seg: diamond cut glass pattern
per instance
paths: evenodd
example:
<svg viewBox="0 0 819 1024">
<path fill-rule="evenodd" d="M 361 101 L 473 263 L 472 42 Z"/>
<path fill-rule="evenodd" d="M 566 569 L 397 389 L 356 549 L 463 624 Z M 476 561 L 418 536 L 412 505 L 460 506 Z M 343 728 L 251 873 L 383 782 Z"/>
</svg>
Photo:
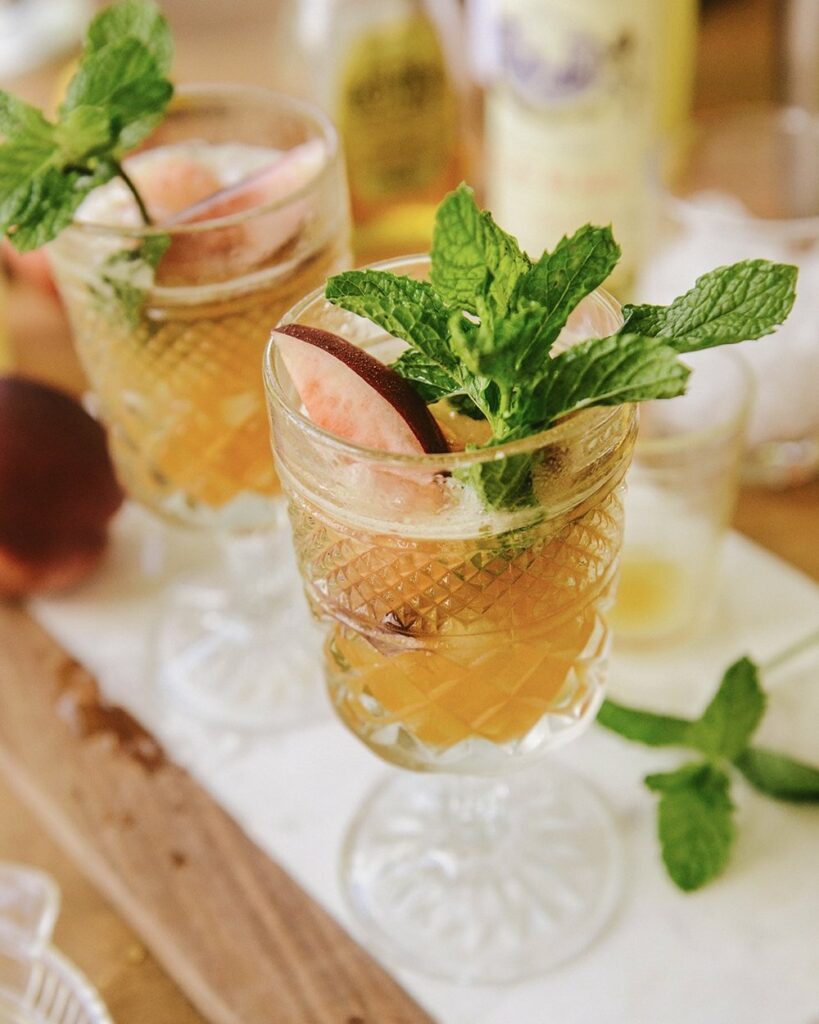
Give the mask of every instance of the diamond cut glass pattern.
<svg viewBox="0 0 819 1024">
<path fill-rule="evenodd" d="M 217 301 L 188 304 L 152 298 L 135 328 L 115 319 L 95 298 L 85 265 L 61 265 L 61 284 L 79 353 L 109 425 L 112 452 L 121 480 L 131 496 L 164 515 L 186 521 L 214 518 L 232 501 L 244 495 L 271 497 L 280 489 L 269 454 L 268 427 L 259 367 L 270 327 L 301 293 L 346 262 L 343 244 L 333 245 L 271 284 Z"/>
<path fill-rule="evenodd" d="M 496 760 L 488 744 L 508 744 L 519 749 L 542 742 L 544 730 L 556 737 L 584 720 L 600 699 L 600 664 L 609 643 L 604 613 L 610 602 L 622 527 L 622 495 L 618 485 L 576 519 L 546 524 L 510 539 L 499 551 L 497 537 L 473 542 L 415 540 L 340 528 L 297 499 L 290 503 L 295 542 L 312 606 L 331 627 L 326 646 L 328 681 L 334 705 L 346 725 L 382 755 L 413 767 L 473 762 L 479 747 L 487 747 L 482 756 Z"/>
</svg>

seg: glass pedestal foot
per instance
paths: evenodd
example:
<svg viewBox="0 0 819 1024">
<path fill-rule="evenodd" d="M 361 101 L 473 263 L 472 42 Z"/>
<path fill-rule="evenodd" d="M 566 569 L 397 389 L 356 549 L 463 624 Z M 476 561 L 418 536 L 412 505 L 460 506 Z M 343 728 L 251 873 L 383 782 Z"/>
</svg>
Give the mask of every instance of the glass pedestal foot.
<svg viewBox="0 0 819 1024">
<path fill-rule="evenodd" d="M 161 692 L 181 711 L 217 727 L 242 731 L 268 731 L 290 728 L 326 714 L 321 659 L 321 636 L 309 613 L 289 546 L 289 536 L 266 538 L 267 546 L 255 537 L 256 558 L 245 539 L 241 566 L 229 557 L 225 575 L 190 577 L 175 583 L 166 596 L 159 614 L 156 636 L 156 675 Z"/>
<path fill-rule="evenodd" d="M 499 779 L 400 774 L 392 777 L 372 793 L 350 827 L 343 851 L 342 882 L 348 903 L 371 950 L 382 959 L 434 976 L 461 983 L 508 984 L 547 971 L 584 950 L 602 930 L 616 905 L 621 883 L 619 844 L 613 819 L 599 797 L 586 783 L 562 767 L 547 765 Z"/>
</svg>

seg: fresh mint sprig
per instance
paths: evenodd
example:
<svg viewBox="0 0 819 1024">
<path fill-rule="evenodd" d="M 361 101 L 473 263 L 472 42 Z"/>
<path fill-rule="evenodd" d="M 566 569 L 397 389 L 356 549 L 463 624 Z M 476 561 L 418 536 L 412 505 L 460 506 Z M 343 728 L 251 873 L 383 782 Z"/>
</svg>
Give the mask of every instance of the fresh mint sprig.
<svg viewBox="0 0 819 1024">
<path fill-rule="evenodd" d="M 21 252 L 49 243 L 72 221 L 74 214 L 90 191 L 119 175 L 132 192 L 146 223 L 151 222 L 144 204 L 122 165 L 124 154 L 143 140 L 161 120 L 174 89 L 167 76 L 174 50 L 168 24 L 153 0 L 127 0 L 98 14 L 89 27 L 84 52 L 54 122 L 48 120 L 38 109 L 4 92 L 0 92 L 0 214 L 0 229 Z"/>
<path fill-rule="evenodd" d="M 716 877 L 726 867 L 735 837 L 729 768 L 736 768 L 754 788 L 767 796 L 784 801 L 819 804 L 819 769 L 772 751 L 749 744 L 763 718 L 767 701 L 759 682 L 760 668 L 745 656 L 726 669 L 716 694 L 698 719 L 661 715 L 625 706 L 611 700 L 605 700 L 596 719 L 602 726 L 632 741 L 656 747 L 684 747 L 705 755 L 705 760 L 688 763 L 674 771 L 646 776 L 646 787 L 661 795 L 658 807 L 658 833 L 664 863 L 673 882 L 686 892 L 698 889 Z M 819 641 L 819 632 L 799 643 L 778 660 L 778 664 Z"/>
<path fill-rule="evenodd" d="M 373 270 L 348 272 L 329 279 L 326 298 L 349 311 L 366 317 L 410 346 L 393 365 L 429 403 L 450 399 L 471 415 L 482 414 L 492 428 L 490 447 L 542 431 L 564 416 L 585 408 L 674 397 L 684 392 L 689 371 L 678 358 L 681 353 L 756 338 L 774 330 L 787 317 L 795 298 L 796 267 L 756 260 L 720 268 L 700 278 L 692 290 L 668 306 L 626 306 L 623 327 L 607 338 L 584 341 L 560 353 L 553 349 L 576 305 L 608 279 L 621 254 L 609 228 L 586 225 L 533 262 L 487 212 L 477 208 L 472 190 L 463 185 L 443 199 L 436 216 L 429 284 Z M 508 509 L 536 503 L 534 481 L 537 456 L 513 456 L 514 465 L 504 466 L 493 460 L 470 470 L 466 477 L 490 507 Z"/>
</svg>

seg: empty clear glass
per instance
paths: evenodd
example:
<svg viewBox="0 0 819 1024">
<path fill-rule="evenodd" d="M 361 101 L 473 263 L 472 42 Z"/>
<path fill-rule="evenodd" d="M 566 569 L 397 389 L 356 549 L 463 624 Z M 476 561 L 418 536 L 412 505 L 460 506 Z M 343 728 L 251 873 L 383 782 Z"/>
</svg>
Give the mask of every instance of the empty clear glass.
<svg viewBox="0 0 819 1024">
<path fill-rule="evenodd" d="M 40 871 L 20 865 L 0 862 L 0 1024 L 113 1024 L 99 995 L 76 968 L 49 944 L 59 908 L 59 890 L 51 878 Z"/>
<path fill-rule="evenodd" d="M 645 403 L 641 408 L 640 428 L 628 480 L 625 539 L 618 592 L 612 618 L 618 645 L 667 643 L 687 639 L 707 623 L 713 604 L 720 563 L 720 548 L 735 507 L 747 424 L 754 392 L 752 376 L 745 360 L 734 350 L 720 349 L 684 357 L 695 369 L 685 395 L 670 401 Z M 707 357 L 707 373 L 700 366 Z"/>
</svg>

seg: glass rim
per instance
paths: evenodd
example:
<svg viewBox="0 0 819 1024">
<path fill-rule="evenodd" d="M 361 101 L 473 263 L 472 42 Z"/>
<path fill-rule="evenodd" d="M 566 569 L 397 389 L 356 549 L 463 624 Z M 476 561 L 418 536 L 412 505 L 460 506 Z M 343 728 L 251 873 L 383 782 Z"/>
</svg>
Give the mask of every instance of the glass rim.
<svg viewBox="0 0 819 1024">
<path fill-rule="evenodd" d="M 264 352 L 263 365 L 265 389 L 270 400 L 275 402 L 290 422 L 320 445 L 363 462 L 398 468 L 415 468 L 439 471 L 451 471 L 536 451 L 552 444 L 570 442 L 601 428 L 616 418 L 623 405 L 590 407 L 569 415 L 558 423 L 535 434 L 488 448 L 456 452 L 407 454 L 388 452 L 352 442 L 320 427 L 294 407 L 283 391 L 276 368 L 277 347 L 272 333 Z M 295 322 L 305 310 L 324 294 L 325 285 L 321 284 L 284 314 L 276 327 Z M 378 261 L 363 269 L 389 270 L 429 262 L 430 255 L 423 253 Z M 598 287 L 589 297 L 603 305 L 622 320 L 621 307 L 607 291 Z"/>
<path fill-rule="evenodd" d="M 686 144 L 699 138 L 719 132 L 724 133 L 727 127 L 776 127 L 784 134 L 796 135 L 807 130 L 819 137 L 819 115 L 801 106 L 761 102 L 740 102 L 726 105 L 700 114 L 662 147 L 656 159 L 655 172 L 662 202 L 683 221 L 693 221 L 705 219 L 727 225 L 747 228 L 788 237 L 798 237 L 811 232 L 819 232 L 819 213 L 792 217 L 765 217 L 746 209 L 742 212 L 703 210 L 689 197 L 682 194 L 678 188 L 673 187 L 662 167 L 665 158 L 680 151 L 685 152 Z M 753 162 L 753 147 L 748 151 Z"/>
<path fill-rule="evenodd" d="M 711 350 L 732 361 L 738 370 L 743 386 L 743 394 L 737 409 L 730 417 L 714 425 L 665 436 L 640 438 L 639 431 L 635 444 L 635 458 L 641 456 L 660 456 L 706 445 L 731 435 L 738 429 L 744 429 L 748 422 L 756 396 L 757 389 L 755 376 L 747 359 L 733 346 L 724 346 Z M 659 398 L 653 401 L 664 401 Z"/>
<path fill-rule="evenodd" d="M 265 104 L 273 111 L 277 109 L 297 116 L 314 127 L 326 150 L 322 164 L 310 178 L 285 196 L 267 204 L 253 207 L 227 215 L 187 224 L 118 225 L 73 219 L 66 230 L 87 236 L 124 237 L 139 240 L 168 235 L 172 236 L 191 235 L 241 224 L 262 215 L 267 215 L 288 206 L 314 192 L 337 166 L 340 156 L 340 146 L 338 134 L 330 118 L 317 107 L 310 103 L 264 87 L 234 83 L 190 83 L 175 87 L 167 112 L 173 114 L 176 101 L 188 99 L 199 101 L 227 99 L 234 101 L 246 99 Z M 137 153 L 144 150 L 137 148 Z"/>
</svg>

